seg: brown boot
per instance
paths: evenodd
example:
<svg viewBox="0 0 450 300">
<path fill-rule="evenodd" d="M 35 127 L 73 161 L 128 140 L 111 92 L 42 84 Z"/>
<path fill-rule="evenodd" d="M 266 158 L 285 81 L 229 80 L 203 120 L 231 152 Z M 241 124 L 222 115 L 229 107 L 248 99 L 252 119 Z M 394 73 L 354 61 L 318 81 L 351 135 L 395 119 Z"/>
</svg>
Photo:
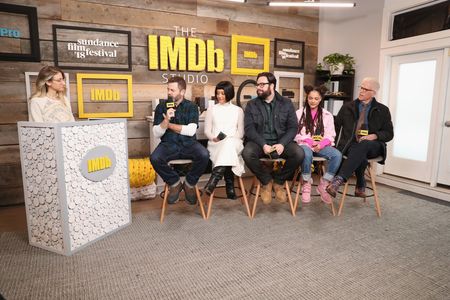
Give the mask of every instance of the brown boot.
<svg viewBox="0 0 450 300">
<path fill-rule="evenodd" d="M 260 195 L 262 200 L 264 204 L 270 204 L 272 200 L 272 182 L 271 180 L 268 184 L 264 185 L 261 186 L 261 191 Z"/>
<path fill-rule="evenodd" d="M 329 185 L 327 186 L 326 191 L 330 195 L 334 198 L 335 198 L 340 186 L 345 183 L 343 178 L 339 176 L 335 176 Z"/>
<path fill-rule="evenodd" d="M 355 187 L 355 197 L 357 197 L 366 198 L 367 196 L 365 192 L 365 187 Z"/>
<path fill-rule="evenodd" d="M 275 197 L 277 201 L 283 203 L 287 201 L 287 198 L 286 191 L 283 185 L 282 185 L 275 183 L 273 184 L 273 188 L 275 192 Z"/>
</svg>

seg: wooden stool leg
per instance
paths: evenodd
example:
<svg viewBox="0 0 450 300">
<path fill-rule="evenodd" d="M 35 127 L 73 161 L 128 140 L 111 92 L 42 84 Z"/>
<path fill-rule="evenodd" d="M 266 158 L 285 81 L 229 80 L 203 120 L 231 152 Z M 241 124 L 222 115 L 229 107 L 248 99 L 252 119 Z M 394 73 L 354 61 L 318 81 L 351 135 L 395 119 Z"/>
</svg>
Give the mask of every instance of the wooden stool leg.
<svg viewBox="0 0 450 300">
<path fill-rule="evenodd" d="M 207 219 L 206 216 L 204 209 L 203 202 L 201 197 L 200 192 L 197 185 L 195 185 L 195 189 L 197 197 L 198 202 L 200 206 L 201 213 L 203 218 L 204 219 L 206 220 Z"/>
<path fill-rule="evenodd" d="M 256 192 L 253 204 L 252 217 L 253 219 L 255 216 L 256 207 L 259 195 L 261 185 L 259 181 L 258 182 L 256 186 Z M 256 178 L 253 180 L 257 180 Z M 251 189 L 250 192 L 251 194 Z M 252 185 L 253 187 L 253 184 Z"/>
<path fill-rule="evenodd" d="M 345 184 L 342 197 L 340 203 L 338 211 L 338 214 L 337 214 L 339 217 L 342 211 L 345 199 L 348 189 L 349 182 L 348 180 Z"/>
<path fill-rule="evenodd" d="M 331 198 L 331 204 L 330 202 L 332 214 L 334 216 L 336 216 L 335 208 L 334 204 L 334 200 L 335 199 Z"/>
<path fill-rule="evenodd" d="M 252 184 L 249 190 L 247 195 L 247 199 L 250 200 L 251 198 L 251 193 L 253 189 L 255 186 L 255 178 L 252 179 Z"/>
<path fill-rule="evenodd" d="M 296 183 L 300 184 L 300 180 L 297 180 L 298 176 L 300 172 L 301 168 L 297 168 L 295 171 L 292 182 L 291 183 L 290 190 L 292 190 L 295 186 Z"/>
<path fill-rule="evenodd" d="M 209 195 L 208 208 L 206 218 L 207 219 L 209 219 L 211 211 L 211 209 L 213 201 L 215 191 L 214 190 L 210 196 Z"/>
<path fill-rule="evenodd" d="M 296 216 L 296 213 L 293 201 L 292 200 L 291 191 L 289 185 L 287 181 L 285 181 L 285 187 L 288 198 L 289 203 L 291 210 L 292 215 L 295 216 Z"/>
<path fill-rule="evenodd" d="M 372 186 L 374 197 L 375 205 L 378 218 L 379 217 L 381 217 L 381 210 L 377 192 L 375 179 L 374 172 L 372 166 L 373 165 L 369 165 L 369 172 Z"/>
<path fill-rule="evenodd" d="M 300 193 L 301 189 L 301 183 L 299 180 L 297 187 L 295 199 L 294 204 L 294 208 L 296 212 L 298 206 Z"/>
<path fill-rule="evenodd" d="M 239 183 L 242 195 L 241 203 L 243 199 L 243 201 L 246 208 L 247 213 L 250 219 L 252 218 L 252 215 L 250 211 L 248 200 L 246 193 L 244 184 L 242 178 L 243 177 L 239 177 Z"/>
<path fill-rule="evenodd" d="M 167 184 L 165 184 L 164 193 L 164 195 L 162 205 L 160 220 L 160 223 L 162 223 L 164 219 L 165 212 L 167 201 L 168 196 L 169 188 Z"/>
</svg>

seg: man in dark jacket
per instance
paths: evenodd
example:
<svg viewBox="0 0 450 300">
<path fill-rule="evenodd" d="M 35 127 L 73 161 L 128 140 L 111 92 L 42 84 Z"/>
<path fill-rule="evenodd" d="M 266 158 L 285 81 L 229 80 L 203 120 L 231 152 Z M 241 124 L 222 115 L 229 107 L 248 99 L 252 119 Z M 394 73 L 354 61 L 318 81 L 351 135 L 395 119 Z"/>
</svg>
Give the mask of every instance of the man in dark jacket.
<svg viewBox="0 0 450 300">
<path fill-rule="evenodd" d="M 347 157 L 343 162 L 338 173 L 327 188 L 327 192 L 334 198 L 340 186 L 355 172 L 357 179 L 355 190 L 355 196 L 362 197 L 366 197 L 365 190 L 366 184 L 364 176 L 365 169 L 368 163 L 367 159 L 374 158 L 378 156 L 382 156 L 383 160 L 379 163 L 383 165 L 386 157 L 386 143 L 392 139 L 394 135 L 392 122 L 389 108 L 382 104 L 376 101 L 375 96 L 380 86 L 377 80 L 373 78 L 364 78 L 361 84 L 358 99 L 343 106 L 335 119 L 335 127 L 336 131 L 340 136 L 336 147 Z"/>
<path fill-rule="evenodd" d="M 244 117 L 244 127 L 246 144 L 242 154 L 244 161 L 249 168 L 257 177 L 262 185 L 261 194 L 261 198 L 265 204 L 270 203 L 272 198 L 272 186 L 275 192 L 276 199 L 280 202 L 286 202 L 286 192 L 283 186 L 286 180 L 291 177 L 293 173 L 299 166 L 302 162 L 304 157 L 304 152 L 293 140 L 297 132 L 297 119 L 294 106 L 290 100 L 281 96 L 275 89 L 276 85 L 276 78 L 272 73 L 264 72 L 257 75 L 257 93 L 258 97 L 251 100 L 246 105 Z M 260 163 L 259 159 L 265 157 L 272 157 L 277 156 L 286 159 L 285 164 L 278 172 L 271 172 Z"/>
</svg>

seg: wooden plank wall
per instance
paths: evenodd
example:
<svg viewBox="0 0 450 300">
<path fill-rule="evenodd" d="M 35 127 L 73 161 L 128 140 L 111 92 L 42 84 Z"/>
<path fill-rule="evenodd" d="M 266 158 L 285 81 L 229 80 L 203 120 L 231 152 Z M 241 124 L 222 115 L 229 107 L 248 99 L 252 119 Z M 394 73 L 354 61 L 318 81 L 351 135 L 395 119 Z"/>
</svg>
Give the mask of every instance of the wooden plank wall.
<svg viewBox="0 0 450 300">
<path fill-rule="evenodd" d="M 296 9 L 273 8 L 265 5 L 266 1 L 250 0 L 245 4 L 231 4 L 224 1 L 196 0 L 157 0 L 151 1 L 129 0 L 18 0 L 2 2 L 37 7 L 40 39 L 41 63 L 0 61 L 0 206 L 23 202 L 23 195 L 17 129 L 17 122 L 28 120 L 24 72 L 38 72 L 45 65 L 53 65 L 52 24 L 97 28 L 102 28 L 132 31 L 132 65 L 134 108 L 134 117 L 128 120 L 129 153 L 131 157 L 149 156 L 149 129 L 144 117 L 152 113 L 151 100 L 157 98 L 163 98 L 166 94 L 166 86 L 162 82 L 161 74 L 165 72 L 148 70 L 147 37 L 150 34 L 175 36 L 174 27 L 196 28 L 197 36 L 202 39 L 214 39 L 217 47 L 223 49 L 225 54 L 225 70 L 221 73 L 207 73 L 209 80 L 207 84 L 193 84 L 188 87 L 187 97 L 211 97 L 216 83 L 222 80 L 230 80 L 237 88 L 245 79 L 255 79 L 250 76 L 231 76 L 230 71 L 230 47 L 232 34 L 245 35 L 272 39 L 271 47 L 270 70 L 274 71 L 273 64 L 274 38 L 305 41 L 305 84 L 313 84 L 317 58 L 318 28 L 318 10 L 300 11 Z M 72 108 L 77 117 L 76 73 L 90 73 L 83 70 L 64 70 L 70 74 L 70 85 Z M 298 91 L 295 85 L 289 86 L 294 81 L 286 80 L 283 87 Z M 120 73 L 116 72 L 95 71 L 94 73 Z M 288 69 L 276 68 L 280 71 L 291 71 Z M 246 87 L 245 92 L 252 90 Z"/>
</svg>

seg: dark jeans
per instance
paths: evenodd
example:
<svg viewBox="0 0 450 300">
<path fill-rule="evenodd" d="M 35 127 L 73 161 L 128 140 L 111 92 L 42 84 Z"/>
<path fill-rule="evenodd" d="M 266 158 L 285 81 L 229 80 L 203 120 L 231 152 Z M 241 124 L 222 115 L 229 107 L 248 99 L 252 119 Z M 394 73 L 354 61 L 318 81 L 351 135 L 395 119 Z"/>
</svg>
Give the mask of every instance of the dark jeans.
<svg viewBox="0 0 450 300">
<path fill-rule="evenodd" d="M 209 159 L 209 153 L 206 148 L 196 141 L 194 144 L 188 147 L 184 148 L 168 147 L 167 143 L 160 143 L 152 153 L 150 160 L 157 174 L 160 175 L 166 184 L 173 185 L 180 179 L 178 173 L 169 166 L 168 161 L 176 159 L 193 159 L 192 167 L 186 175 L 186 180 L 192 187 L 196 184 L 208 165 Z"/>
<path fill-rule="evenodd" d="M 352 174 L 354 171 L 357 179 L 356 187 L 365 187 L 364 173 L 368 163 L 366 159 L 374 158 L 383 154 L 383 147 L 381 143 L 377 141 L 366 141 L 368 140 L 358 143 L 353 141 L 346 154 L 347 158 L 343 162 L 337 175 L 341 177 L 346 181 Z"/>
<path fill-rule="evenodd" d="M 287 179 L 291 178 L 294 172 L 301 164 L 304 158 L 304 152 L 295 142 L 291 142 L 285 146 L 284 150 L 280 157 L 286 159 L 285 164 L 281 170 L 272 173 L 268 172 L 267 168 L 263 166 L 259 160 L 261 158 L 268 158 L 261 147 L 255 143 L 250 141 L 246 144 L 242 153 L 242 156 L 247 166 L 263 185 L 267 184 L 273 179 L 274 182 L 278 184 L 283 184 Z"/>
</svg>

